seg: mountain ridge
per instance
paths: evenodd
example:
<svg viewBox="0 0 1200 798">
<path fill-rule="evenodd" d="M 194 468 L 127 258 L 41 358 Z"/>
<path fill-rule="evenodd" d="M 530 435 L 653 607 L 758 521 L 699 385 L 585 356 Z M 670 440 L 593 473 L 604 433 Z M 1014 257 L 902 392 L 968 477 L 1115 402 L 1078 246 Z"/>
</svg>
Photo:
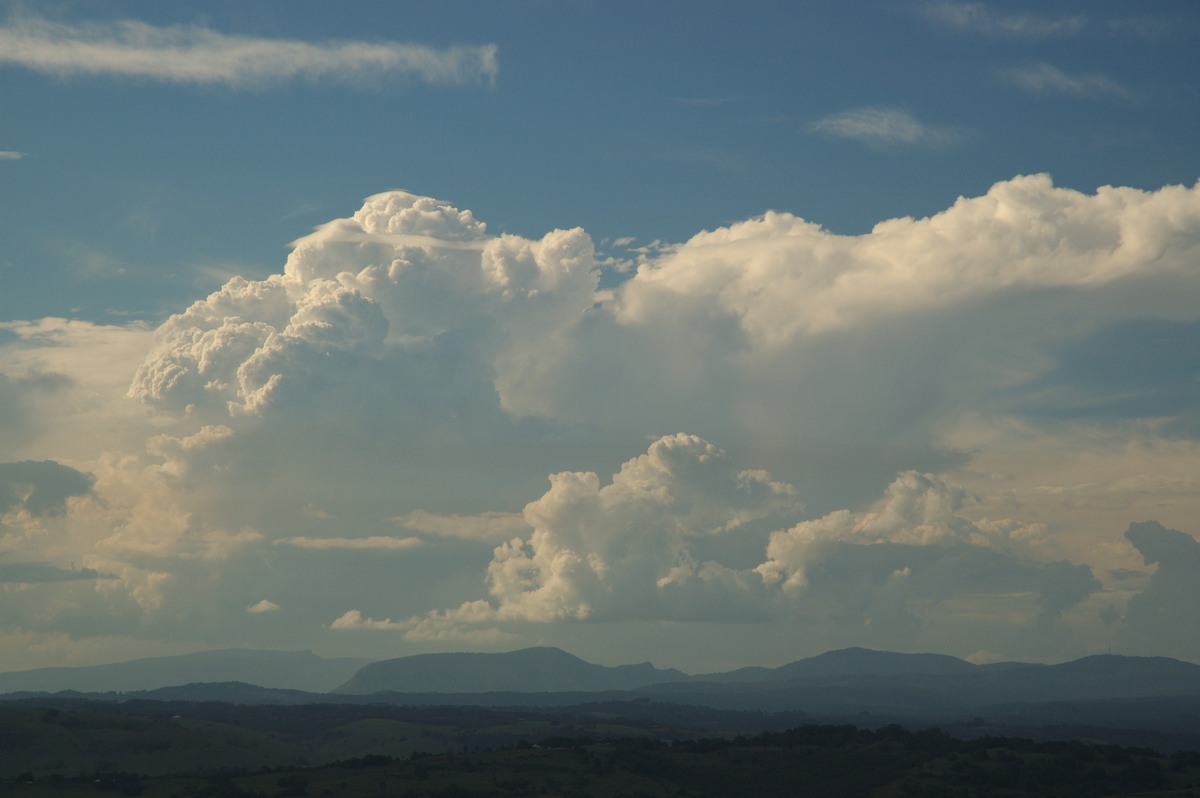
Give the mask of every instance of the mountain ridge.
<svg viewBox="0 0 1200 798">
<path fill-rule="evenodd" d="M 675 669 L 658 669 L 648 662 L 617 666 L 595 665 L 555 647 L 532 647 L 505 653 L 432 653 L 377 661 L 366 665 L 332 693 L 358 695 L 382 692 L 451 693 L 476 692 L 533 692 L 629 690 L 660 682 L 687 679 L 687 675 Z"/>
<path fill-rule="evenodd" d="M 587 695 L 687 703 L 727 709 L 886 713 L 971 712 L 983 707 L 1009 704 L 1152 699 L 1174 696 L 1200 697 L 1200 665 L 1167 658 L 1101 654 L 1053 665 L 1014 662 L 980 666 L 948 655 L 888 652 L 862 648 L 839 649 L 774 667 L 749 666 L 726 672 L 690 675 L 672 668 L 659 669 L 649 662 L 616 666 L 595 665 L 558 648 L 542 646 L 501 653 L 466 652 L 421 654 L 372 662 L 344 658 L 324 660 L 311 652 L 277 652 L 230 649 L 96 666 L 0 673 L 0 691 L 9 700 L 35 693 L 105 694 L 104 699 L 153 698 L 155 690 L 235 703 L 360 701 L 375 696 L 384 702 L 537 704 L 542 705 L 588 700 Z"/>
<path fill-rule="evenodd" d="M 370 661 L 362 658 L 323 658 L 310 651 L 289 651 L 228 648 L 86 666 L 39 668 L 0 673 L 0 693 L 77 691 L 82 692 L 132 692 L 202 682 L 243 682 L 265 687 L 313 692 L 328 692 Z"/>
</svg>

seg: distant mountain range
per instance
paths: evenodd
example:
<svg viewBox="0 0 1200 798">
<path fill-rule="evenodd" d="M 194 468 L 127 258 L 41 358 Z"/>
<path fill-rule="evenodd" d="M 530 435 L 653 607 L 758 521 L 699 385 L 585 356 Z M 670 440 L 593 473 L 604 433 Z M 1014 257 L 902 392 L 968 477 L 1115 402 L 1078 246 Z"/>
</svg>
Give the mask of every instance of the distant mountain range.
<svg viewBox="0 0 1200 798">
<path fill-rule="evenodd" d="M 1171 696 L 1200 697 L 1200 666 L 1167 658 L 1098 655 L 1056 665 L 1017 663 L 976 665 L 944 655 L 903 654 L 846 648 L 772 669 L 754 669 L 650 686 L 644 692 L 675 701 L 696 703 L 721 708 L 772 710 L 782 709 L 841 713 L 856 712 L 945 715 L 1015 704 L 1129 700 Z"/>
<path fill-rule="evenodd" d="M 0 673 L 0 693 L 77 691 L 82 692 L 120 692 L 141 691 L 200 682 L 241 682 L 275 688 L 324 693 L 343 683 L 371 660 L 355 658 L 322 658 L 309 651 L 270 651 L 239 649 L 224 649 L 181 655 L 140 659 L 126 662 L 93 666 L 45 668 Z"/>
<path fill-rule="evenodd" d="M 560 649 L 549 647 L 537 647 L 499 654 L 469 653 L 425 654 L 375 662 L 363 667 L 348 681 L 332 692 L 343 694 L 371 694 L 389 691 L 428 693 L 497 692 L 551 692 L 632 690 L 654 684 L 687 680 L 689 676 L 675 669 L 658 669 L 649 663 L 611 667 L 589 663 Z"/>
<path fill-rule="evenodd" d="M 42 669 L 0 674 L 0 691 L 11 697 L 69 690 L 83 698 L 107 692 L 106 698 L 289 704 L 376 701 L 391 703 L 559 706 L 606 700 L 665 702 L 734 710 L 805 712 L 829 716 L 964 717 L 977 713 L 1048 717 L 1138 713 L 1141 707 L 1155 706 L 1154 715 L 1187 713 L 1200 728 L 1200 666 L 1167 658 L 1100 655 L 1056 665 L 1017 663 L 977 665 L 946 655 L 898 653 L 855 648 L 832 651 L 775 668 L 751 667 L 721 673 L 690 675 L 646 663 L 612 667 L 592 664 L 554 647 L 536 647 L 505 653 L 456 653 L 419 655 L 368 663 L 351 659 L 323 659 L 310 652 L 228 650 L 91 667 Z"/>
</svg>

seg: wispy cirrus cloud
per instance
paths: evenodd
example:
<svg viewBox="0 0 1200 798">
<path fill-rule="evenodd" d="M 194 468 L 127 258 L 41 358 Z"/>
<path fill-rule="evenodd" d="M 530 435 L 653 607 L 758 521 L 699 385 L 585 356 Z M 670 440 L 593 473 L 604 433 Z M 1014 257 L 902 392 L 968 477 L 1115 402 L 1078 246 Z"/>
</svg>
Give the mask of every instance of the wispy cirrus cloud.
<svg viewBox="0 0 1200 798">
<path fill-rule="evenodd" d="M 1037 62 L 999 71 L 1001 78 L 1021 88 L 1036 94 L 1051 94 L 1090 97 L 1109 95 L 1123 97 L 1129 96 L 1129 90 L 1115 81 L 1099 73 L 1069 74 L 1045 62 Z"/>
<path fill-rule="evenodd" d="M 19 160 L 26 157 L 26 153 L 15 151 L 0 151 L 0 161 L 9 160 Z"/>
<path fill-rule="evenodd" d="M 677 97 L 673 99 L 675 103 L 682 106 L 693 107 L 718 107 L 744 101 L 747 98 L 739 96 L 697 96 L 693 97 Z"/>
<path fill-rule="evenodd" d="M 747 167 L 746 159 L 739 153 L 728 148 L 696 146 L 697 147 L 682 147 L 671 152 L 669 156 L 672 160 L 703 165 L 727 173 L 740 173 L 745 171 Z"/>
<path fill-rule="evenodd" d="M 935 146 L 952 144 L 962 141 L 966 136 L 962 130 L 951 127 L 925 124 L 905 109 L 882 107 L 861 107 L 828 115 L 808 126 L 811 132 L 849 139 L 876 146 L 903 145 L 918 145 Z"/>
<path fill-rule="evenodd" d="M 497 543 L 504 542 L 527 532 L 529 528 L 528 524 L 520 513 L 488 512 L 477 515 L 438 515 L 418 510 L 390 520 L 404 527 L 437 537 L 446 537 Z"/>
<path fill-rule="evenodd" d="M 327 550 L 400 550 L 413 548 L 420 545 L 422 541 L 418 538 L 412 537 L 401 538 L 385 536 L 372 536 L 361 538 L 332 538 L 298 537 L 282 538 L 275 541 L 275 545 L 289 545 L 301 548 Z"/>
<path fill-rule="evenodd" d="M 158 27 L 134 20 L 100 23 L 67 24 L 35 18 L 13 20 L 0 27 L 0 62 L 58 76 L 108 75 L 177 83 L 256 87 L 298 79 L 344 83 L 397 79 L 444 85 L 478 84 L 493 81 L 497 73 L 497 47 L 492 44 L 438 48 L 401 42 L 334 41 L 317 43 L 226 34 L 201 25 Z"/>
<path fill-rule="evenodd" d="M 926 18 L 944 26 L 983 34 L 1038 38 L 1054 35 L 1070 35 L 1078 33 L 1089 22 L 1085 15 L 1054 18 L 1044 17 L 1032 14 L 1003 14 L 992 11 L 986 4 L 978 2 L 941 2 L 929 1 L 917 7 Z"/>
</svg>

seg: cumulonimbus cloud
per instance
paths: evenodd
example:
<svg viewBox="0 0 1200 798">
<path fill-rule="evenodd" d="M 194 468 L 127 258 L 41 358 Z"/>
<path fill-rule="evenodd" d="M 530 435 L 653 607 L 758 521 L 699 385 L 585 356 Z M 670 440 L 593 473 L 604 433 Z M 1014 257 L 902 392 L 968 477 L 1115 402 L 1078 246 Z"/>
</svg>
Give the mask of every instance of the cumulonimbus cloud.
<svg viewBox="0 0 1200 798">
<path fill-rule="evenodd" d="M 104 23 L 67 24 L 36 18 L 18 18 L 0 27 L 0 61 L 56 76 L 109 75 L 178 83 L 215 84 L 237 87 L 260 86 L 298 78 L 352 84 L 398 78 L 446 86 L 493 82 L 498 72 L 496 44 L 439 48 L 400 42 L 334 41 L 317 43 L 226 34 L 201 25 L 156 26 L 133 20 Z"/>
<path fill-rule="evenodd" d="M 786 212 L 770 212 L 648 251 L 633 274 L 603 292 L 591 239 L 578 227 L 534 238 L 492 234 L 468 209 L 401 191 L 386 192 L 296 242 L 281 272 L 259 281 L 237 277 L 151 332 L 122 327 L 117 346 L 97 348 L 112 331 L 68 322 L 20 323 L 0 345 L 7 384 L 25 386 L 46 368 L 62 374 L 57 391 L 88 410 L 141 362 L 127 400 L 97 416 L 63 413 L 64 430 L 125 429 L 107 462 L 82 449 L 69 463 L 97 477 L 90 491 L 46 493 L 48 512 L 32 512 L 28 462 L 0 476 L 11 534 L 31 543 L 27 556 L 65 569 L 75 550 L 98 552 L 86 566 L 121 578 L 64 585 L 106 591 L 129 622 L 195 606 L 214 563 L 252 563 L 244 554 L 270 551 L 281 563 L 366 560 L 418 533 L 431 558 L 457 548 L 481 556 L 460 572 L 478 588 L 431 601 L 406 586 L 354 584 L 318 617 L 327 628 L 388 630 L 410 641 L 497 640 L 502 633 L 572 621 L 750 621 L 811 613 L 805 630 L 831 630 L 828 618 L 852 617 L 893 635 L 828 640 L 828 644 L 918 645 L 922 606 L 967 628 L 971 602 L 1006 596 L 1004 628 L 1071 621 L 1100 599 L 1089 593 L 1123 555 L 1079 523 L 1068 541 L 1055 518 L 1020 512 L 1003 491 L 1014 471 L 1031 474 L 1020 499 L 1047 506 L 1029 462 L 1078 445 L 1070 430 L 1051 448 L 1029 402 L 1083 386 L 1089 403 L 1123 395 L 1129 381 L 1080 379 L 1080 367 L 1112 369 L 1090 354 L 1110 352 L 1122 319 L 1143 339 L 1185 335 L 1132 376 L 1160 385 L 1186 383 L 1199 289 L 1200 193 L 1195 187 L 1066 189 L 1037 174 L 1007 180 L 927 218 L 886 219 L 862 235 L 839 235 Z M 1165 459 L 1122 455 L 1124 495 L 1194 495 L 1197 449 L 1190 441 Z M 877 463 L 893 444 L 949 442 L 956 452 L 997 451 L 996 424 L 1019 425 L 1031 448 L 1008 452 L 973 476 L 906 454 Z M 591 453 L 544 454 L 551 434 L 583 453 L 593 431 L 627 443 L 667 429 L 694 433 L 663 437 L 620 469 Z M 819 434 L 863 448 L 849 455 L 855 494 L 828 498 L 805 476 L 829 467 Z M 45 403 L 0 413 L 4 433 L 28 428 Z M 992 494 L 985 518 L 951 482 Z M 345 529 L 383 530 L 388 519 L 402 529 L 348 545 Z M 822 503 L 812 518 L 784 517 L 800 498 Z M 271 595 L 299 622 L 301 605 L 280 585 Z M 241 619 L 265 588 L 230 601 Z M 256 490 L 264 461 L 280 476 L 268 489 Z M 388 562 L 422 567 L 396 550 Z M 1003 647 L 973 637 L 970 650 Z M 730 446 L 729 457 L 697 435 Z M 1002 398 L 1024 390 L 1025 406 Z"/>
<path fill-rule="evenodd" d="M 1056 186 L 1046 174 L 1002 180 L 982 196 L 964 197 L 932 217 L 886 219 L 865 235 L 839 235 L 789 213 L 774 212 L 706 232 L 649 256 L 615 289 L 597 292 L 599 269 L 591 240 L 582 229 L 552 231 L 539 240 L 491 235 L 469 210 L 399 190 L 372 196 L 350 217 L 333 221 L 296 242 L 282 273 L 254 282 L 239 277 L 164 323 L 129 389 L 131 397 L 202 422 L 241 428 L 256 418 L 282 418 L 297 409 L 355 418 L 375 438 L 403 429 L 409 438 L 449 428 L 490 439 L 508 418 L 626 425 L 640 432 L 675 427 L 716 437 L 733 424 L 763 435 L 843 434 L 878 440 L 939 413 L 997 398 L 1018 379 L 1035 376 L 1058 341 L 1124 318 L 1182 317 L 1197 290 L 1191 265 L 1200 246 L 1200 191 L 1181 185 L 1152 191 L 1106 186 L 1090 194 Z M 409 525 L 430 535 L 502 540 L 500 528 Z M 1075 329 L 1063 327 L 1057 308 L 1087 307 Z M 1021 320 L 1003 306 L 1021 296 L 1046 298 L 1026 306 Z M 920 330 L 934 316 L 945 333 L 928 340 Z"/>
</svg>

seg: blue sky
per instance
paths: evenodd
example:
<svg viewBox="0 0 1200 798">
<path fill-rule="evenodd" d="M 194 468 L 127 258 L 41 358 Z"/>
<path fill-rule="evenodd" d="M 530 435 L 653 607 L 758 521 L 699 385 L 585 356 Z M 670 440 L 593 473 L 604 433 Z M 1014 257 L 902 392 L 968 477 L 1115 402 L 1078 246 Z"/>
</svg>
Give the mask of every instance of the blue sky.
<svg viewBox="0 0 1200 798">
<path fill-rule="evenodd" d="M 367 4 L 95 3 L 9 7 L 10 27 L 32 17 L 66 26 L 59 37 L 115 36 L 118 20 L 138 20 L 150 26 L 201 26 L 219 35 L 297 42 L 402 42 L 434 47 L 497 47 L 496 72 L 461 76 L 463 85 L 427 85 L 417 76 L 356 71 L 266 78 L 247 73 L 210 81 L 93 72 L 87 65 L 49 75 L 9 61 L 3 74 L 4 150 L 27 155 L 4 171 L 5 272 L 4 313 L 82 314 L 165 313 L 219 283 L 222 264 L 264 275 L 276 269 L 282 246 L 370 194 L 392 187 L 452 199 L 487 219 L 494 230 L 531 236 L 556 227 L 585 226 L 595 239 L 682 240 L 696 232 L 774 209 L 789 211 L 840 233 L 862 233 L 884 218 L 928 215 L 1016 174 L 1050 172 L 1058 185 L 1089 191 L 1104 183 L 1149 188 L 1189 180 L 1198 158 L 1189 133 L 1196 123 L 1195 13 L 1187 3 L 1153 5 L 1154 14 L 1129 20 L 1125 3 L 1035 6 L 945 4 L 630 3 L 446 3 Z M 838 118 L 874 108 L 857 134 Z M 51 243 L 43 231 L 66 216 L 74 222 Z M 90 275 L 75 274 L 81 256 L 95 263 Z"/>
<path fill-rule="evenodd" d="M 1200 63 L 1200 14 L 1192 3 L 619 3 L 498 0 L 486 3 L 5 3 L 0 31 L 0 585 L 10 597 L 0 619 L 0 669 L 92 662 L 236 644 L 382 656 L 437 650 L 555 644 L 598 662 L 644 661 L 690 670 L 779 663 L 842 645 L 1051 661 L 1107 650 L 1200 659 L 1194 609 L 1156 604 L 1190 574 L 1152 558 L 1155 545 L 1198 535 L 1197 424 Z"/>
</svg>

